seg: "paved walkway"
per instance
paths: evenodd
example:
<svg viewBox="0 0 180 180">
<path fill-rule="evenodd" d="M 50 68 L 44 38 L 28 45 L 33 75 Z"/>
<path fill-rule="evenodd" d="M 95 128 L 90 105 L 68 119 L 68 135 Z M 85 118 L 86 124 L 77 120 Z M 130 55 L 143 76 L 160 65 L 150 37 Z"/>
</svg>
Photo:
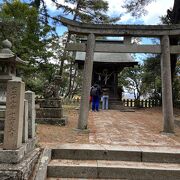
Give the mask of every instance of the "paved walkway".
<svg viewBox="0 0 180 180">
<path fill-rule="evenodd" d="M 88 126 L 91 132 L 87 133 L 82 133 L 73 129 L 77 127 L 78 121 L 78 111 L 72 110 L 67 111 L 66 115 L 68 115 L 68 123 L 66 126 L 62 126 L 42 125 L 38 124 L 37 129 L 37 133 L 39 140 L 39 144 L 43 145 L 48 146 L 66 143 L 93 144 L 109 144 L 116 145 L 155 146 L 180 146 L 180 124 L 175 126 L 175 134 L 164 134 L 161 132 L 163 128 L 162 116 L 161 109 L 156 108 L 154 109 L 139 109 L 134 112 L 123 112 L 116 110 L 111 110 L 96 112 L 90 112 L 89 115 Z M 180 117 L 180 109 L 175 117 L 176 119 Z"/>
<path fill-rule="evenodd" d="M 89 136 L 89 143 L 115 144 L 126 145 L 138 145 L 161 146 L 173 146 L 180 145 L 180 127 L 176 126 L 174 135 L 170 134 L 165 134 L 161 132 L 163 128 L 162 126 L 163 124 L 162 119 L 162 114 L 160 110 L 154 111 L 146 109 L 146 110 L 142 109 L 134 112 L 121 112 L 116 110 L 112 110 L 96 112 L 90 112 L 90 121 L 89 126 L 91 130 Z"/>
</svg>

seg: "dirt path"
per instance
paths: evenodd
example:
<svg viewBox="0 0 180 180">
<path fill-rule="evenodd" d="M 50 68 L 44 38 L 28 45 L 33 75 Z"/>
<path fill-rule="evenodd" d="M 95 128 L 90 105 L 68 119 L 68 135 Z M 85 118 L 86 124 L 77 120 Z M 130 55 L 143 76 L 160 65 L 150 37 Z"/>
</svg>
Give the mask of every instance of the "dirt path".
<svg viewBox="0 0 180 180">
<path fill-rule="evenodd" d="M 73 130 L 77 127 L 78 117 L 78 111 L 73 109 L 68 109 L 65 113 L 68 117 L 68 124 L 65 126 L 43 125 L 37 125 L 37 135 L 39 140 L 39 144 L 42 146 L 59 144 L 60 143 L 88 143 L 109 144 L 134 145 L 169 146 L 173 146 L 180 145 L 180 126 L 175 126 L 175 135 L 165 135 L 161 133 L 162 129 L 162 114 L 160 108 L 154 108 L 152 109 L 139 109 L 134 112 L 123 112 L 112 110 L 96 112 L 90 112 L 89 117 L 89 125 L 90 133 L 83 133 Z M 175 117 L 177 120 L 180 116 L 180 110 L 175 109 Z"/>
</svg>

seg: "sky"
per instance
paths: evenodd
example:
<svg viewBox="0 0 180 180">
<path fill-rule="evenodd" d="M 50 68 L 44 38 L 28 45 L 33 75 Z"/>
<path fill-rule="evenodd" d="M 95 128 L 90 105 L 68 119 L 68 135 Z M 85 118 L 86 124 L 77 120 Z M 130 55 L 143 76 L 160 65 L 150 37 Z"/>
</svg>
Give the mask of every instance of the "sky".
<svg viewBox="0 0 180 180">
<path fill-rule="evenodd" d="M 154 1 L 145 8 L 146 9 L 148 13 L 144 16 L 138 19 L 133 18 L 130 14 L 124 14 L 121 19 L 121 23 L 128 24 L 137 24 L 137 21 L 142 23 L 143 24 L 147 24 L 151 25 L 152 24 L 156 24 L 160 23 L 159 18 L 161 16 L 166 14 L 167 10 L 168 9 L 173 7 L 173 0 L 157 0 L 155 1 Z M 109 3 L 109 10 L 108 14 L 111 15 L 116 15 L 120 12 L 126 12 L 124 11 L 126 10 L 121 7 L 124 0 L 107 0 Z"/>
<path fill-rule="evenodd" d="M 145 16 L 141 16 L 143 17 L 137 19 L 131 16 L 130 14 L 124 12 L 127 11 L 121 7 L 126 0 L 106 0 L 109 4 L 109 8 L 108 15 L 111 16 L 117 16 L 123 13 L 123 14 L 120 21 L 116 23 L 121 24 L 146 24 L 153 25 L 161 23 L 159 17 L 163 15 L 166 15 L 167 9 L 172 8 L 173 6 L 174 1 L 172 0 L 156 0 L 154 1 L 145 8 L 147 10 L 147 14 Z M 56 8 L 53 4 L 51 0 L 45 0 L 46 3 L 48 8 L 52 14 L 56 14 Z M 64 33 L 67 29 L 65 27 L 61 26 L 62 27 L 58 27 L 58 32 L 59 30 L 60 35 Z M 65 3 L 64 0 L 58 0 L 58 2 L 62 4 L 68 5 L 70 4 Z M 72 4 L 71 7 L 73 7 Z"/>
</svg>

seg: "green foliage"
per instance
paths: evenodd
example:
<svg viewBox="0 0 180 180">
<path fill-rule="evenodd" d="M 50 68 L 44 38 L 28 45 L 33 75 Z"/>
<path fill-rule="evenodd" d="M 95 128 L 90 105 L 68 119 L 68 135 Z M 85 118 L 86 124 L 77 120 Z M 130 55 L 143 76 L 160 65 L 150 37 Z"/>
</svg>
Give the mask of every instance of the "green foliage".
<svg viewBox="0 0 180 180">
<path fill-rule="evenodd" d="M 120 72 L 119 77 L 119 84 L 120 86 L 124 86 L 128 91 L 129 92 L 134 94 L 134 98 L 136 99 L 140 99 L 140 96 L 143 95 L 144 91 L 143 83 L 142 82 L 143 66 L 139 65 L 139 66 L 124 68 L 122 72 Z"/>
<path fill-rule="evenodd" d="M 120 85 L 124 86 L 130 93 L 134 93 L 134 95 L 135 99 L 139 99 L 141 95 L 147 95 L 151 99 L 156 99 L 161 101 L 162 97 L 161 90 L 162 86 L 161 85 L 161 72 L 160 59 L 160 55 L 152 55 L 154 56 L 150 56 L 145 60 L 143 65 L 134 67 L 135 68 L 126 68 L 120 73 L 119 84 Z M 174 103 L 176 103 L 180 98 L 180 61 L 178 61 L 176 65 L 176 70 L 174 80 L 172 84 L 173 98 Z"/>
<path fill-rule="evenodd" d="M 144 88 L 146 89 L 146 93 L 151 96 L 150 97 L 150 98 L 155 99 L 161 100 L 161 72 L 160 59 L 160 55 L 155 55 L 147 58 L 144 62 L 144 70 L 143 79 Z"/>
<path fill-rule="evenodd" d="M 147 58 L 144 62 L 144 64 L 139 66 L 135 66 L 134 68 L 125 68 L 121 73 L 120 78 L 121 76 L 120 81 L 119 83 L 123 85 L 129 92 L 134 93 L 134 97 L 135 99 L 139 99 L 141 95 L 146 95 L 151 96 L 149 97 L 153 99 L 157 99 L 161 100 L 161 85 L 160 68 L 160 57 L 159 55 L 157 56 L 151 56 Z"/>
<path fill-rule="evenodd" d="M 176 76 L 174 77 L 173 86 L 173 97 L 174 103 L 175 103 L 180 100 L 180 60 L 178 60 L 176 64 Z"/>
<path fill-rule="evenodd" d="M 125 5 L 122 7 L 126 8 L 128 13 L 131 13 L 132 16 L 139 17 L 142 15 L 145 15 L 147 12 L 145 9 L 146 6 L 153 1 L 155 0 L 126 0 Z"/>
<path fill-rule="evenodd" d="M 72 15 L 72 19 L 77 21 L 89 23 L 108 23 L 117 21 L 120 18 L 110 18 L 106 13 L 108 9 L 108 4 L 106 1 L 102 0 L 65 0 L 65 2 L 71 4 L 71 6 L 62 5 L 55 0 L 52 1 L 56 4 L 57 9 L 59 9 L 63 10 L 65 16 L 70 14 Z M 79 76 L 79 73 L 77 68 L 72 61 L 74 61 L 74 55 L 69 55 L 72 57 L 69 57 L 67 52 L 65 50 L 64 52 L 61 59 L 60 75 L 61 75 L 63 79 L 63 82 L 68 82 L 67 87 L 66 87 L 62 89 L 61 87 L 62 95 L 65 89 L 66 91 L 65 97 L 67 97 L 71 98 L 74 94 L 74 93 L 78 93 L 81 88 L 81 81 L 82 77 Z M 76 41 L 75 39 L 79 37 L 72 37 L 69 33 L 67 37 L 67 42 L 72 41 Z M 59 15 L 52 17 L 57 23 L 59 16 Z M 67 64 L 64 63 L 65 59 L 66 61 Z M 68 78 L 67 76 L 68 73 Z"/>
<path fill-rule="evenodd" d="M 120 15 L 119 17 L 111 18 L 108 16 L 106 12 L 108 11 L 108 2 L 103 0 L 65 0 L 66 3 L 69 3 L 76 8 L 72 8 L 68 6 L 58 3 L 58 1 L 54 0 L 53 1 L 56 5 L 58 9 L 63 9 L 64 15 L 72 14 L 74 18 L 72 19 L 79 21 L 89 23 L 111 23 L 115 22 L 120 19 Z"/>
<path fill-rule="evenodd" d="M 49 25 L 41 23 L 39 15 L 39 10 L 33 6 L 29 6 L 29 5 L 16 0 L 14 1 L 8 2 L 1 4 L 0 19 L 2 20 L 3 26 L 0 32 L 3 36 L 0 36 L 0 42 L 5 39 L 9 39 L 12 43 L 13 47 L 12 51 L 18 55 L 21 59 L 27 62 L 27 65 L 21 68 L 23 72 L 22 75 L 28 89 L 33 90 L 37 93 L 41 93 L 43 88 L 43 82 L 47 79 L 51 80 L 55 70 L 55 67 L 49 62 L 53 55 L 52 51 L 48 51 L 48 46 L 52 41 L 53 37 L 49 34 L 54 30 Z"/>
<path fill-rule="evenodd" d="M 172 24 L 171 20 L 169 19 L 167 15 L 163 16 L 160 17 L 162 24 L 170 24 L 168 25 Z"/>
</svg>

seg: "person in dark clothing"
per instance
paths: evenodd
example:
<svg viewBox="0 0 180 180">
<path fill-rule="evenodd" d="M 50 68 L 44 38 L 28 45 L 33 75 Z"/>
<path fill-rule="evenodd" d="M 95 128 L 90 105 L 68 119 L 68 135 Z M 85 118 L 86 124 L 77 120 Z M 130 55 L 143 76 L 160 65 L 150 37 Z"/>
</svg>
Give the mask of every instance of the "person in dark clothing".
<svg viewBox="0 0 180 180">
<path fill-rule="evenodd" d="M 91 88 L 90 94 L 92 98 L 92 111 L 99 111 L 99 103 L 101 95 L 101 89 L 99 85 L 98 84 L 94 84 Z"/>
</svg>

